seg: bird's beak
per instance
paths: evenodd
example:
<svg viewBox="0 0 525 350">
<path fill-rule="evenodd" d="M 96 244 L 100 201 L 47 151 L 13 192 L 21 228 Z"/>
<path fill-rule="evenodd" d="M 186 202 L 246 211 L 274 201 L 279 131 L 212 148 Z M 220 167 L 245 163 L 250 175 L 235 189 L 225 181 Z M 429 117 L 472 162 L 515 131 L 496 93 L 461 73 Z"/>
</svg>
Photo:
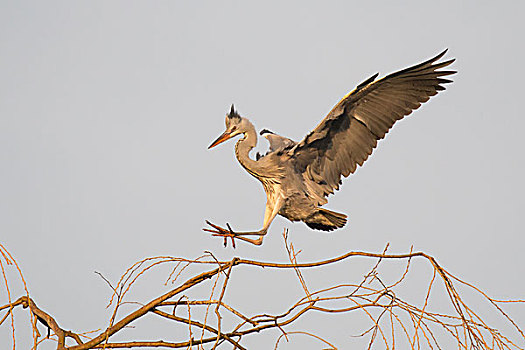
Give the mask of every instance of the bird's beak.
<svg viewBox="0 0 525 350">
<path fill-rule="evenodd" d="M 231 138 L 233 136 L 227 131 L 226 131 L 218 137 L 208 148 L 209 149 L 210 149 L 227 140 Z"/>
</svg>

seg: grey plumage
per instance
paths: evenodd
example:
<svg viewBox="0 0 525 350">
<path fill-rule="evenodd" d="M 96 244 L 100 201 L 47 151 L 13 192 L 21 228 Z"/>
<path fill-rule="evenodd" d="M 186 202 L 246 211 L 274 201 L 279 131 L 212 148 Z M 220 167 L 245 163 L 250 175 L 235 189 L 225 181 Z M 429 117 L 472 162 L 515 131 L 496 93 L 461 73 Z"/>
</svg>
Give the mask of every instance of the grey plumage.
<svg viewBox="0 0 525 350">
<path fill-rule="evenodd" d="M 285 137 L 278 135 L 271 131 L 267 129 L 260 130 L 260 135 L 264 137 L 268 140 L 269 144 L 269 151 L 264 155 L 277 151 L 283 151 L 291 148 L 297 144 L 297 142 Z M 258 160 L 264 156 L 257 152 L 256 156 L 256 160 Z"/>
<path fill-rule="evenodd" d="M 261 135 L 266 138 L 269 142 L 269 153 L 280 150 L 282 150 L 290 148 L 296 145 L 298 143 L 288 138 L 278 135 L 266 129 L 265 129 L 260 132 L 260 136 Z"/>
<path fill-rule="evenodd" d="M 236 233 L 211 224 L 215 230 L 207 230 L 222 236 L 230 236 L 256 244 L 262 244 L 262 239 L 275 215 L 279 214 L 293 221 L 303 221 L 311 228 L 328 231 L 343 227 L 346 223 L 346 216 L 320 207 L 328 202 L 326 197 L 338 189 L 343 177 L 347 177 L 365 162 L 377 145 L 378 140 L 383 139 L 394 123 L 418 108 L 432 96 L 445 89 L 444 85 L 452 81 L 442 77 L 457 73 L 449 70 L 439 70 L 453 63 L 454 59 L 441 62 L 436 62 L 446 54 L 446 50 L 431 59 L 422 63 L 391 74 L 376 81 L 376 74 L 360 84 L 337 104 L 312 132 L 299 143 L 264 129 L 261 133 L 270 143 L 269 153 L 254 160 L 249 157 L 249 152 L 257 144 L 257 135 L 252 124 L 236 112 L 233 106 L 226 118 L 226 131 L 212 144 L 210 148 L 238 134 L 245 136 L 236 143 L 235 151 L 238 160 L 247 171 L 261 181 L 267 195 L 266 213 L 262 231 Z M 250 239 L 246 236 L 259 235 L 259 239 Z"/>
</svg>

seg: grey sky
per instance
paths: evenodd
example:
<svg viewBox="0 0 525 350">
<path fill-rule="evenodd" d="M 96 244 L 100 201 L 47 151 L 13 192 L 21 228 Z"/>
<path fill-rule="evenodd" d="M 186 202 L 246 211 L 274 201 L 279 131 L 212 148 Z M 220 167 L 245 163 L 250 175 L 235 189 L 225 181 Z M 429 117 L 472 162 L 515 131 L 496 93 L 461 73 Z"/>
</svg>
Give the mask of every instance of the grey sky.
<svg viewBox="0 0 525 350">
<path fill-rule="evenodd" d="M 522 85 L 524 79 L 523 2 L 460 1 L 288 2 L 63 1 L 0 1 L 0 241 L 15 255 L 23 270 L 33 297 L 67 329 L 86 330 L 102 327 L 107 317 L 105 306 L 111 291 L 93 271 L 97 270 L 113 281 L 129 266 L 142 257 L 157 255 L 196 257 L 208 249 L 224 260 L 235 256 L 284 261 L 281 232 L 287 226 L 303 261 L 329 257 L 351 250 L 381 251 L 389 241 L 393 252 L 407 252 L 411 247 L 434 255 L 444 266 L 498 298 L 523 298 L 525 265 L 522 250 L 525 242 L 522 221 L 525 191 L 524 179 Z M 367 162 L 331 199 L 327 207 L 350 215 L 346 228 L 327 234 L 277 217 L 261 248 L 239 244 L 235 251 L 201 231 L 205 219 L 243 230 L 260 228 L 266 199 L 261 186 L 236 163 L 232 141 L 208 152 L 207 145 L 224 130 L 224 116 L 231 103 L 259 129 L 268 128 L 298 141 L 315 126 L 341 97 L 375 72 L 386 74 L 424 60 L 449 47 L 446 58 L 456 57 L 454 83 L 405 120 L 396 125 Z M 346 334 L 322 331 L 341 348 L 350 348 L 352 329 Z M 290 287 L 290 302 L 301 295 L 293 276 L 283 277 L 282 288 Z M 154 282 L 141 300 L 159 295 L 164 286 Z M 517 308 L 511 314 L 525 325 L 525 310 Z M 258 292 L 249 291 L 239 297 L 249 305 Z M 255 283 L 247 272 L 242 283 Z M 10 335 L 0 329 L 0 343 Z M 266 140 L 260 140 L 259 151 L 266 148 Z M 1 304 L 7 298 L 0 292 Z"/>
</svg>

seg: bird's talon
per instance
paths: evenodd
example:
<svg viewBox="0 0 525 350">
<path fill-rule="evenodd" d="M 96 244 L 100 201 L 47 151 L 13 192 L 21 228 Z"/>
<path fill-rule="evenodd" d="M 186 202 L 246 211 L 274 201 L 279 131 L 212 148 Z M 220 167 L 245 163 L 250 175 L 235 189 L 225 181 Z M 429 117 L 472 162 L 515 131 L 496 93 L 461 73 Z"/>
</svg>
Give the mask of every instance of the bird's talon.
<svg viewBox="0 0 525 350">
<path fill-rule="evenodd" d="M 224 246 L 227 247 L 227 238 L 230 237 L 232 242 L 232 247 L 236 249 L 235 238 L 235 233 L 232 229 L 228 222 L 227 225 L 228 229 L 225 229 L 206 220 L 206 223 L 210 226 L 215 229 L 215 230 L 204 228 L 203 229 L 204 231 L 213 233 L 212 234 L 212 236 L 219 237 L 223 237 L 224 241 Z"/>
<path fill-rule="evenodd" d="M 232 235 L 231 234 L 230 238 L 231 236 L 232 246 L 235 250 L 236 247 L 234 238 L 235 236 L 235 234 L 232 229 L 229 223 L 226 223 L 227 226 L 229 230 Z M 226 237 L 225 239 L 225 247 L 226 245 Z"/>
</svg>

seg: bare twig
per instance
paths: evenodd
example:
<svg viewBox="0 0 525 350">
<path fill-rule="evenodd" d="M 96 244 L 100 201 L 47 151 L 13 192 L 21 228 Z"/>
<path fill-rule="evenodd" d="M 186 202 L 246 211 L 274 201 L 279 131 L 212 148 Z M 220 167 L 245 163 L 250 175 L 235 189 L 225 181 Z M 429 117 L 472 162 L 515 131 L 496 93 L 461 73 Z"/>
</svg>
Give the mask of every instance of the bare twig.
<svg viewBox="0 0 525 350">
<path fill-rule="evenodd" d="M 441 330 L 456 342 L 458 349 L 523 349 L 525 334 L 518 325 L 501 307 L 502 302 L 510 305 L 525 304 L 524 300 L 501 300 L 492 298 L 475 286 L 456 277 L 439 265 L 436 259 L 422 252 L 410 252 L 406 254 L 387 254 L 388 244 L 381 253 L 353 252 L 324 260 L 306 263 L 297 263 L 298 253 L 284 231 L 283 235 L 285 247 L 290 263 L 277 263 L 237 258 L 227 261 L 219 261 L 210 252 L 195 259 L 188 259 L 164 256 L 143 259 L 126 270 L 115 286 L 101 275 L 112 289 L 110 305 L 115 301 L 115 307 L 106 328 L 90 334 L 90 338 L 84 333 L 74 333 L 61 328 L 53 317 L 38 307 L 28 294 L 12 301 L 10 296 L 7 304 L 0 307 L 0 311 L 6 310 L 0 321 L 0 326 L 9 316 L 13 320 L 13 309 L 20 306 L 27 308 L 34 319 L 35 349 L 44 339 L 36 341 L 38 336 L 36 324 L 40 323 L 52 331 L 46 339 L 57 342 L 57 349 L 80 350 L 102 348 L 142 348 L 147 347 L 180 348 L 205 347 L 215 349 L 225 342 L 237 349 L 245 349 L 244 337 L 272 329 L 279 331 L 275 344 L 276 350 L 282 339 L 293 340 L 293 336 L 301 335 L 316 339 L 332 349 L 336 349 L 335 345 L 314 332 L 302 330 L 287 330 L 292 325 L 296 328 L 301 317 L 309 313 L 336 314 L 354 314 L 365 319 L 365 329 L 356 337 L 366 337 L 369 349 L 378 342 L 386 349 L 404 348 L 417 349 L 427 346 L 431 349 L 442 349 L 441 343 L 443 336 L 435 333 Z M 278 270 L 292 270 L 296 273 L 305 295 L 281 313 L 273 315 L 264 314 L 248 315 L 229 302 L 225 302 L 227 286 L 237 266 L 266 268 L 255 272 L 262 274 L 274 273 Z M 148 315 L 154 315 L 188 328 L 188 338 L 177 341 L 143 341 L 111 342 L 110 337 L 129 327 L 132 322 Z M 119 306 L 135 302 L 123 300 L 126 294 L 140 277 L 155 268 L 166 264 L 175 264 L 166 280 L 178 283 L 167 292 L 145 303 L 140 303 L 137 309 L 117 320 Z M 341 264 L 356 257 L 374 260 L 374 264 L 361 281 L 331 281 L 322 289 L 310 290 L 302 273 L 303 269 L 320 268 L 335 264 Z M 406 283 L 412 261 L 416 258 L 420 258 L 431 265 L 433 273 L 426 287 L 422 305 L 407 302 L 398 287 Z M 471 305 L 467 304 L 461 294 L 462 288 L 473 290 L 490 303 L 516 331 L 517 338 L 512 338 L 491 327 Z M 430 310 L 432 292 L 438 284 L 442 286 L 453 311 L 447 314 Z M 381 265 L 394 260 L 406 260 L 406 268 L 392 283 L 379 273 Z M 212 267 L 189 278 L 183 282 L 179 280 L 183 270 L 194 266 Z M 193 298 L 191 291 L 201 289 L 209 285 L 209 294 L 203 298 Z M 1 250 L 0 262 L 13 263 L 12 257 Z M 176 315 L 175 310 L 178 305 L 186 305 L 188 314 Z M 217 319 L 208 319 L 208 312 L 212 306 Z M 76 345 L 66 346 L 66 338 L 74 339 Z M 7 286 L 7 276 L 2 265 L 4 280 Z M 194 337 L 195 330 L 200 331 L 200 337 Z M 234 321 L 229 321 L 228 315 L 234 315 Z M 402 336 L 396 336 L 396 330 L 400 331 Z M 14 334 L 14 320 L 11 327 Z"/>
</svg>

